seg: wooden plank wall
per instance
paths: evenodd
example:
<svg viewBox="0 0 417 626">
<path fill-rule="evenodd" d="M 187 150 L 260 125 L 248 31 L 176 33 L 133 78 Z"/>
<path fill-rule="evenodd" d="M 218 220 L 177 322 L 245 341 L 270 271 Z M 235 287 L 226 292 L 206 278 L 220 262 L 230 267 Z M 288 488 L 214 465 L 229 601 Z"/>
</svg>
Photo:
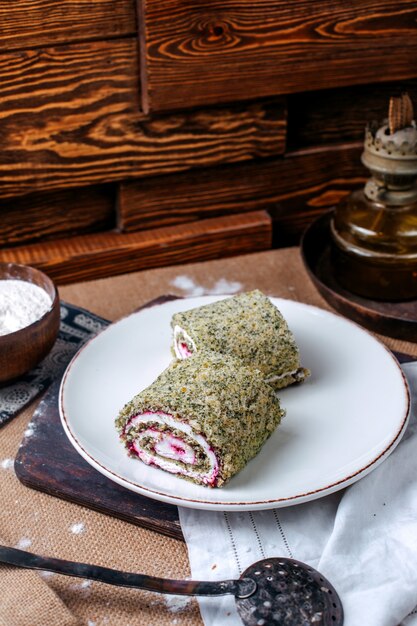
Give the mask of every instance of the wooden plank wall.
<svg viewBox="0 0 417 626">
<path fill-rule="evenodd" d="M 142 40 L 143 90 L 144 110 L 161 110 L 244 99 L 255 93 L 263 97 L 396 79 L 404 79 L 416 76 L 417 34 L 417 6 L 413 0 L 250 0 L 139 0 L 140 19 L 145 36 Z"/>
<path fill-rule="evenodd" d="M 104 40 L 112 38 L 128 36 L 135 36 L 137 30 L 136 13 L 134 3 L 129 1 L 99 0 L 14 0 L 0 3 L 0 52 L 15 50 L 24 50 L 47 47 L 51 45 L 88 40 Z"/>
<path fill-rule="evenodd" d="M 276 231 L 275 242 L 284 245 L 296 243 L 300 233 L 308 223 L 325 209 L 330 207 L 353 188 L 363 182 L 363 169 L 360 163 L 360 146 L 354 145 L 337 146 L 289 154 L 283 159 L 270 159 L 263 161 L 254 161 L 237 166 L 227 166 L 194 171 L 182 174 L 164 177 L 164 184 L 158 179 L 152 178 L 124 183 L 120 186 L 119 227 L 126 231 L 133 231 L 155 227 L 159 224 L 183 223 L 225 214 L 238 214 L 260 208 L 269 210 L 275 221 Z"/>
<path fill-rule="evenodd" d="M 385 117 L 389 96 L 406 87 L 417 103 L 416 32 L 416 9 L 412 2 L 377 1 L 309 0 L 293 3 L 278 0 L 244 3 L 238 0 L 187 2 L 146 0 L 146 19 L 137 19 L 134 0 L 16 0 L 0 9 L 0 260 L 16 260 L 45 268 L 60 283 L 151 267 L 294 244 L 307 224 L 363 182 L 366 174 L 360 162 L 361 142 L 366 121 Z M 301 49 L 310 53 L 302 71 L 280 61 L 285 57 L 297 58 Z M 179 43 L 187 28 L 205 48 L 190 41 L 184 47 Z M 186 59 L 189 73 L 186 77 L 175 69 Z M 326 58 L 328 73 L 316 70 Z M 173 36 L 171 48 L 164 44 L 167 33 Z M 279 9 L 282 22 L 278 24 L 272 14 Z M 331 18 L 323 27 L 326 8 Z M 252 21 L 254 11 L 264 19 Z M 361 66 L 355 53 L 362 50 Z M 232 78 L 239 67 L 239 81 Z M 173 35 L 173 24 L 181 23 Z M 278 46 L 276 37 L 285 35 Z M 358 20 L 351 20 L 355 8 Z M 315 61 L 316 73 L 309 66 Z"/>
</svg>

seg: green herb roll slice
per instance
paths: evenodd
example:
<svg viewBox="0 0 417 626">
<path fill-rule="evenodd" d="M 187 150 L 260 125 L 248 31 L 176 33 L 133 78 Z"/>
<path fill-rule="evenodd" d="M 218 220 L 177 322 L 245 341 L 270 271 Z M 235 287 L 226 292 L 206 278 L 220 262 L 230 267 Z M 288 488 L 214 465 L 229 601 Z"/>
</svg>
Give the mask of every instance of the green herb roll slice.
<svg viewBox="0 0 417 626">
<path fill-rule="evenodd" d="M 284 413 L 272 388 L 264 381 L 261 373 L 255 369 L 240 366 L 233 358 L 213 353 L 200 351 L 187 360 L 173 362 L 150 386 L 135 396 L 121 411 L 115 422 L 120 436 L 130 454 L 147 463 L 205 486 L 216 487 L 221 486 L 244 467 L 258 452 L 279 423 Z"/>
<path fill-rule="evenodd" d="M 174 314 L 172 318 L 173 340 L 172 351 L 178 359 L 182 360 L 201 350 L 210 350 L 235 357 L 242 363 L 258 369 L 263 373 L 266 381 L 277 390 L 296 382 L 301 382 L 309 375 L 309 371 L 300 365 L 300 354 L 293 335 L 285 319 L 275 305 L 259 289 L 187 311 Z"/>
</svg>

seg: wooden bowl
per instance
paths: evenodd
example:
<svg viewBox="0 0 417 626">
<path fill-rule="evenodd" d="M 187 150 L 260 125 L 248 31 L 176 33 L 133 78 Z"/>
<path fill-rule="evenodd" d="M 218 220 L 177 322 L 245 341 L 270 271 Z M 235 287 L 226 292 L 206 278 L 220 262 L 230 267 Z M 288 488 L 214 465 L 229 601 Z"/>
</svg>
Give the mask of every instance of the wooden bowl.
<svg viewBox="0 0 417 626">
<path fill-rule="evenodd" d="M 29 266 L 7 263 L 0 263 L 0 280 L 12 279 L 21 280 L 35 284 L 45 290 L 50 297 L 52 302 L 51 308 L 39 319 L 28 326 L 14 332 L 0 336 L 0 384 L 8 382 L 24 374 L 37 365 L 50 351 L 57 337 L 60 324 L 60 309 L 58 292 L 52 280 L 41 271 Z"/>
<path fill-rule="evenodd" d="M 359 296 L 348 291 L 338 283 L 332 260 L 331 249 L 330 224 L 332 210 L 319 217 L 306 229 L 301 242 L 301 254 L 304 265 L 313 283 L 321 295 L 335 310 L 374 332 L 411 342 L 417 342 L 417 300 L 412 300 L 401 302 L 390 302 L 376 301 Z"/>
</svg>

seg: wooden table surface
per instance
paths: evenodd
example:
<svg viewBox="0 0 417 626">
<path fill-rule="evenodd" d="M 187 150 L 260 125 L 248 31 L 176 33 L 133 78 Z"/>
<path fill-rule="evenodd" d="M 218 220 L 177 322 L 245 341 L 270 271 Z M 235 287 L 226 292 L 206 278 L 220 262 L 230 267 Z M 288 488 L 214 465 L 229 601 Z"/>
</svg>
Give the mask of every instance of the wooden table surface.
<svg viewBox="0 0 417 626">
<path fill-rule="evenodd" d="M 0 497 L 0 537 L 10 545 L 18 545 L 24 538 L 30 542 L 30 550 L 73 560 L 87 560 L 103 565 L 167 577 L 182 578 L 190 575 L 185 544 L 181 542 L 29 489 L 20 484 L 12 471 L 3 469 Z M 205 293 L 228 293 L 259 288 L 267 294 L 308 303 L 324 308 L 330 308 L 316 291 L 303 268 L 298 249 L 288 248 L 209 262 L 158 269 L 70 285 L 60 289 L 61 299 L 86 308 L 113 321 L 161 294 L 198 295 Z M 163 598 L 137 591 L 113 589 L 94 582 L 86 590 L 76 585 L 72 579 L 57 576 L 43 580 L 81 624 L 124 626 L 201 625 L 201 620 L 196 602 L 191 600 L 182 608 L 171 605 Z M 34 405 L 3 427 L 0 440 L 0 459 L 14 458 L 33 411 Z M 390 347 L 417 357 L 417 345 L 388 338 L 381 338 Z M 80 524 L 84 532 L 74 533 L 74 524 Z M 21 620 L 18 624 L 23 626 L 37 623 Z M 17 588 L 13 592 L 17 597 Z"/>
</svg>

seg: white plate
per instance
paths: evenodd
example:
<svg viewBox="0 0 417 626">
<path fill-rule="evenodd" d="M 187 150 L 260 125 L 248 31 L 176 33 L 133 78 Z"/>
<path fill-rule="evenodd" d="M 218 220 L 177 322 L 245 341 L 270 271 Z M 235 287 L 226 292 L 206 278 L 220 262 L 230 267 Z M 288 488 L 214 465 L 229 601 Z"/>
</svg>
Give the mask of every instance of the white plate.
<svg viewBox="0 0 417 626">
<path fill-rule="evenodd" d="M 303 365 L 311 369 L 312 375 L 304 384 L 287 388 L 280 393 L 281 403 L 287 411 L 286 417 L 255 458 L 222 489 L 199 486 L 127 456 L 115 429 L 114 420 L 119 410 L 131 397 L 151 383 L 170 362 L 170 320 L 173 313 L 216 301 L 219 297 L 204 296 L 185 300 L 175 300 L 137 312 L 112 325 L 91 341 L 74 357 L 64 376 L 60 392 L 60 414 L 65 431 L 78 452 L 96 469 L 120 485 L 149 497 L 171 503 L 196 508 L 218 510 L 256 510 L 297 504 L 326 495 L 354 482 L 372 470 L 390 454 L 400 440 L 406 425 L 409 407 L 408 389 L 402 371 L 389 351 L 371 335 L 355 324 L 327 311 L 293 301 L 270 298 L 286 318 L 300 347 Z"/>
</svg>

